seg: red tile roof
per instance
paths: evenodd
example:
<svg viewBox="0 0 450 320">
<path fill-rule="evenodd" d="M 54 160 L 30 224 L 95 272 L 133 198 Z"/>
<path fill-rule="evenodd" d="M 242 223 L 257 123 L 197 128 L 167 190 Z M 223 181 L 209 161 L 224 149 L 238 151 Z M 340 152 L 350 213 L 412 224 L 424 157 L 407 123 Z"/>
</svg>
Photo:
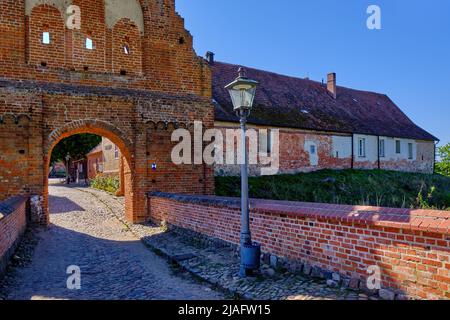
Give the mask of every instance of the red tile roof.
<svg viewBox="0 0 450 320">
<path fill-rule="evenodd" d="M 338 86 L 336 100 L 329 94 L 326 85 L 315 81 L 287 76 L 246 67 L 247 76 L 260 82 L 255 99 L 255 104 L 249 122 L 253 124 L 314 130 L 386 136 L 391 137 L 437 141 L 438 139 L 413 123 L 386 95 L 382 94 L 351 89 Z M 213 78 L 212 82 L 213 98 L 216 102 L 216 120 L 237 122 L 229 94 L 223 87 L 236 78 L 239 66 L 215 61 L 211 66 Z"/>
<path fill-rule="evenodd" d="M 89 155 L 97 153 L 102 152 L 102 143 L 100 143 L 90 151 L 87 155 Z"/>
</svg>

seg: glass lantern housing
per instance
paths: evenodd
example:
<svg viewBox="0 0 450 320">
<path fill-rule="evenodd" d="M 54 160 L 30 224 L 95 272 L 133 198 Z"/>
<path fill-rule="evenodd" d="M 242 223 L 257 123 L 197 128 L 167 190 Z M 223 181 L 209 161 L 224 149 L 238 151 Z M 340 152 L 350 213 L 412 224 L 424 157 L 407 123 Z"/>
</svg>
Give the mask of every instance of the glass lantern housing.
<svg viewBox="0 0 450 320">
<path fill-rule="evenodd" d="M 256 92 L 256 88 L 259 83 L 257 81 L 249 79 L 245 75 L 244 69 L 240 67 L 239 72 L 239 77 L 234 81 L 225 87 L 229 92 L 235 111 L 244 110 L 251 110 L 254 100 Z"/>
</svg>

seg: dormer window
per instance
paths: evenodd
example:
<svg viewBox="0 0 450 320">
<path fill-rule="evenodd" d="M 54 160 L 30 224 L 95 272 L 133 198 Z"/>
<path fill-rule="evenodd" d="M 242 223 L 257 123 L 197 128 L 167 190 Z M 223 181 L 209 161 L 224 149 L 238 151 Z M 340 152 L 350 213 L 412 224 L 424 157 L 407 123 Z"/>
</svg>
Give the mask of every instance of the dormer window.
<svg viewBox="0 0 450 320">
<path fill-rule="evenodd" d="M 86 49 L 91 50 L 95 49 L 94 48 L 93 45 L 93 41 L 91 37 L 89 36 L 86 37 L 86 41 L 85 43 Z"/>
<path fill-rule="evenodd" d="M 46 31 L 42 33 L 42 43 L 47 45 L 50 44 L 51 40 L 50 42 L 50 33 L 47 31 Z"/>
</svg>

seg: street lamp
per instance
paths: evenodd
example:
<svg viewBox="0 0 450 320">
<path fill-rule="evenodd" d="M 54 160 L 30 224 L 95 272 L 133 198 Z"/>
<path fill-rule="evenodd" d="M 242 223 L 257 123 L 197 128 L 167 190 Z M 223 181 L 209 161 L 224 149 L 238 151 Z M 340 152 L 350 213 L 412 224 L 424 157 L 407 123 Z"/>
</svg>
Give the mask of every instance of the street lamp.
<svg viewBox="0 0 450 320">
<path fill-rule="evenodd" d="M 248 176 L 248 159 L 247 150 L 246 127 L 247 121 L 252 109 L 256 91 L 256 88 L 259 83 L 246 77 L 245 70 L 241 67 L 239 70 L 239 75 L 237 79 L 225 87 L 229 92 L 236 114 L 240 119 L 241 133 L 242 137 L 241 146 L 244 157 L 244 163 L 241 164 L 241 225 L 240 248 L 241 261 L 240 270 L 240 276 L 245 277 L 254 271 L 259 269 L 260 265 L 261 245 L 256 243 L 253 243 L 251 237 L 249 213 L 249 199 Z"/>
<path fill-rule="evenodd" d="M 66 162 L 66 184 L 70 184 L 69 169 L 70 154 L 68 152 L 65 158 Z"/>
</svg>

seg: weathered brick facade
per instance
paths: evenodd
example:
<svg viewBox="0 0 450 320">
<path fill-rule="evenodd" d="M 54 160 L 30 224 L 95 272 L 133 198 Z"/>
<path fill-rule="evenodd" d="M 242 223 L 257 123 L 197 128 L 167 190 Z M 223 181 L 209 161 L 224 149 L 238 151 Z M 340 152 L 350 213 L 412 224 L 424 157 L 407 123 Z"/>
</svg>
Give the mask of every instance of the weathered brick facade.
<svg viewBox="0 0 450 320">
<path fill-rule="evenodd" d="M 351 206 L 259 200 L 251 200 L 251 227 L 254 240 L 261 243 L 264 252 L 330 272 L 337 272 L 352 282 L 352 287 L 365 289 L 369 266 L 376 266 L 380 268 L 381 289 L 393 289 L 399 299 L 408 297 L 427 299 L 450 299 L 450 213 L 445 211 L 396 209 L 360 206 Z M 240 200 L 230 198 L 186 196 L 160 193 L 149 195 L 152 220 L 159 222 L 164 221 L 169 224 L 188 229 L 235 244 L 239 244 L 240 226 Z"/>
<path fill-rule="evenodd" d="M 391 138 L 379 138 L 385 140 L 386 149 L 383 157 L 378 148 L 378 140 L 376 136 L 367 136 L 366 153 L 364 157 L 358 157 L 358 135 L 347 134 L 336 132 L 329 132 L 311 131 L 298 129 L 249 125 L 249 128 L 256 130 L 259 140 L 267 138 L 263 135 L 259 135 L 260 130 L 265 130 L 269 133 L 274 130 L 279 130 L 279 174 L 292 174 L 300 172 L 308 172 L 325 169 L 380 169 L 424 173 L 432 173 L 434 169 L 434 142 L 430 141 L 398 139 L 403 143 L 403 153 L 398 155 L 388 151 L 388 141 L 395 141 Z M 239 165 L 215 164 L 215 175 L 240 175 Z M 223 151 L 226 152 L 226 130 L 236 130 L 239 126 L 238 124 L 216 121 L 214 126 L 220 130 L 224 139 Z M 258 165 L 250 165 L 250 175 L 257 176 L 261 174 L 261 168 L 267 167 L 263 161 L 258 161 Z M 412 157 L 410 160 L 407 153 L 408 141 L 414 145 Z M 256 150 L 259 146 L 260 141 L 256 141 Z M 374 143 L 369 144 L 371 138 Z M 235 148 L 237 148 L 236 141 L 235 139 Z"/>
<path fill-rule="evenodd" d="M 188 127 L 196 120 L 203 121 L 206 128 L 213 126 L 214 112 L 211 102 L 211 77 L 208 65 L 193 52 L 191 35 L 184 29 L 184 21 L 175 11 L 174 0 L 129 0 L 121 2 L 106 0 L 0 0 L 0 7 L 0 150 L 0 200 L 17 195 L 32 195 L 43 196 L 43 210 L 41 216 L 32 217 L 44 223 L 48 221 L 47 177 L 51 151 L 61 139 L 77 133 L 94 133 L 108 138 L 119 147 L 124 157 L 124 185 L 126 200 L 126 215 L 129 220 L 136 222 L 145 220 L 147 213 L 146 191 L 155 190 L 182 192 L 200 194 L 213 192 L 213 169 L 203 166 L 174 166 L 169 158 L 173 144 L 170 140 L 170 131 L 181 125 Z M 67 6 L 73 4 L 81 8 L 81 30 L 66 28 Z M 49 33 L 50 44 L 44 43 L 44 31 Z M 86 46 L 86 38 L 92 39 L 92 50 Z M 155 162 L 158 170 L 151 170 Z"/>
</svg>

